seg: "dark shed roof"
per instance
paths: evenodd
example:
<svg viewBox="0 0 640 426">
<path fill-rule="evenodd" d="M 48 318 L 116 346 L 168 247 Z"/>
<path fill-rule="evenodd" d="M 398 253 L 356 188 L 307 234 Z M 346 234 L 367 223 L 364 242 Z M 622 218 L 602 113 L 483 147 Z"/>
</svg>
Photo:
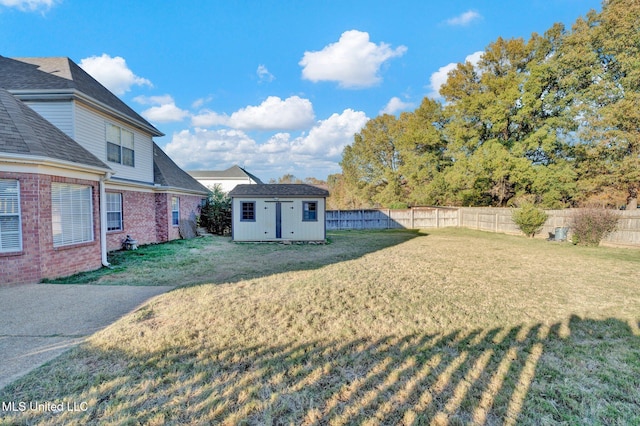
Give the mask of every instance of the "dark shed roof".
<svg viewBox="0 0 640 426">
<path fill-rule="evenodd" d="M 4 153 L 55 159 L 87 166 L 109 170 L 111 169 L 91 153 L 29 107 L 17 99 L 7 91 L 0 88 L 0 153 Z"/>
<path fill-rule="evenodd" d="M 307 196 L 316 197 L 328 197 L 330 193 L 326 190 L 313 185 L 303 184 L 242 184 L 237 186 L 228 194 L 232 197 L 244 197 L 248 196 L 263 197 L 303 197 Z"/>
<path fill-rule="evenodd" d="M 158 145 L 153 143 L 154 161 L 154 183 L 161 186 L 177 188 L 204 193 L 208 193 L 209 190 L 175 164 Z"/>
</svg>

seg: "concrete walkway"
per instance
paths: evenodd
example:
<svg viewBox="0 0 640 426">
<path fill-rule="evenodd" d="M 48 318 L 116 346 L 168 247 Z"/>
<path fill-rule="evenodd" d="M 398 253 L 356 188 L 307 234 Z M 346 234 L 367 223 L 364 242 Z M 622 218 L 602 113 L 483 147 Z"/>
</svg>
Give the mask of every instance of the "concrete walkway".
<svg viewBox="0 0 640 426">
<path fill-rule="evenodd" d="M 107 286 L 73 285 L 31 284 L 0 288 L 0 361 L 0 389 L 8 384 L 81 342 L 90 335 L 112 323 L 122 316 L 134 310 L 152 297 L 170 290 L 174 287 L 158 286 L 141 287 L 137 286 Z"/>
</svg>

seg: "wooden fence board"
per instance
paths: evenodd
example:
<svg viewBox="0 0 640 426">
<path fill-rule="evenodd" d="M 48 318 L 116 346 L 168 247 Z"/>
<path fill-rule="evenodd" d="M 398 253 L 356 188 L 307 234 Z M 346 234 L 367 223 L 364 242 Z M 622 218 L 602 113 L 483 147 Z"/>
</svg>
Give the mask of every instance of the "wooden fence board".
<svg viewBox="0 0 640 426">
<path fill-rule="evenodd" d="M 473 229 L 517 235 L 523 234 L 512 221 L 512 208 L 468 207 L 453 208 L 449 207 L 416 207 L 408 209 L 397 210 L 387 209 L 332 210 L 326 212 L 326 230 L 359 229 L 427 229 L 449 227 L 464 227 Z M 602 245 L 640 247 L 640 209 L 636 211 L 619 211 L 620 219 L 618 225 L 618 229 L 603 240 Z M 556 232 L 556 228 L 569 227 L 573 214 L 578 209 L 567 209 L 563 210 L 545 210 L 549 217 L 537 238 L 546 238 Z"/>
</svg>

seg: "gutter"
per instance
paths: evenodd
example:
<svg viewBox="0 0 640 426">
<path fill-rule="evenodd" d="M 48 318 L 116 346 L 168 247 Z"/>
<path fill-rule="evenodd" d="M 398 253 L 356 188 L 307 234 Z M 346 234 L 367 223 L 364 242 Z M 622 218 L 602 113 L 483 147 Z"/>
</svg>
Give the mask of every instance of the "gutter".
<svg viewBox="0 0 640 426">
<path fill-rule="evenodd" d="M 100 212 L 100 232 L 101 254 L 102 266 L 109 267 L 110 265 L 107 258 L 107 222 L 106 201 L 105 182 L 111 178 L 111 173 L 107 172 L 104 176 L 100 178 L 99 184 Z"/>
</svg>

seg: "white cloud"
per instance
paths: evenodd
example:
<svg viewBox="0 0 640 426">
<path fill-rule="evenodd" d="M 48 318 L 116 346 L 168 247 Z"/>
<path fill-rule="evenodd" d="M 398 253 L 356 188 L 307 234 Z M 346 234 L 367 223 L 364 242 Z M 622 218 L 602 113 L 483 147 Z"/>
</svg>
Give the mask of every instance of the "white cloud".
<svg viewBox="0 0 640 426">
<path fill-rule="evenodd" d="M 191 124 L 196 127 L 212 127 L 222 125 L 227 125 L 229 121 L 229 116 L 225 114 L 219 114 L 212 111 L 205 110 L 197 114 L 192 116 L 191 120 Z"/>
<path fill-rule="evenodd" d="M 320 51 L 307 51 L 299 63 L 303 68 L 302 78 L 313 82 L 326 81 L 337 81 L 340 87 L 349 88 L 361 88 L 368 87 L 378 84 L 382 79 L 378 73 L 383 63 L 392 58 L 401 56 L 408 50 L 404 45 L 393 49 L 386 43 L 376 44 L 370 41 L 368 33 L 355 30 L 343 32 L 338 42 L 327 45 Z"/>
<path fill-rule="evenodd" d="M 188 111 L 183 110 L 176 106 L 175 103 L 170 103 L 152 107 L 142 112 L 141 115 L 148 120 L 154 122 L 158 122 L 162 123 L 169 122 L 178 122 L 183 120 L 189 115 Z"/>
<path fill-rule="evenodd" d="M 449 19 L 445 22 L 451 26 L 465 26 L 469 25 L 473 21 L 481 19 L 482 17 L 477 11 L 469 10 L 455 17 Z"/>
<path fill-rule="evenodd" d="M 315 176 L 323 179 L 327 174 L 338 172 L 340 168 L 338 164 L 344 147 L 353 142 L 353 136 L 363 128 L 368 119 L 363 112 L 348 109 L 339 114 L 334 114 L 325 120 L 321 120 L 315 123 L 308 133 L 295 137 L 285 132 L 277 133 L 261 144 L 242 131 L 229 129 L 211 130 L 196 128 L 175 133 L 165 150 L 179 165 L 187 170 L 196 169 L 224 169 L 236 163 L 248 167 L 258 175 L 280 171 L 302 177 Z"/>
<path fill-rule="evenodd" d="M 269 72 L 269 71 L 266 66 L 265 66 L 261 64 L 257 67 L 256 73 L 260 82 L 270 82 L 274 80 L 275 76 Z"/>
<path fill-rule="evenodd" d="M 400 98 L 396 97 L 392 97 L 384 108 L 378 113 L 383 114 L 390 114 L 392 115 L 400 111 L 409 109 L 416 105 L 413 103 L 407 102 L 403 102 Z"/>
<path fill-rule="evenodd" d="M 0 0 L 0 6 L 10 7 L 14 7 L 22 11 L 27 11 L 31 12 L 36 11 L 47 11 L 59 1 L 57 0 Z"/>
<path fill-rule="evenodd" d="M 270 96 L 258 106 L 248 106 L 232 113 L 230 116 L 210 111 L 203 111 L 192 117 L 192 125 L 203 127 L 222 125 L 241 130 L 297 130 L 307 128 L 313 124 L 314 120 L 313 106 L 309 100 L 294 96 L 288 98 L 284 100 L 276 96 Z"/>
<path fill-rule="evenodd" d="M 210 102 L 213 98 L 210 96 L 209 96 L 205 98 L 200 98 L 194 101 L 191 106 L 193 109 L 197 109 L 200 108 L 206 103 Z"/>
<path fill-rule="evenodd" d="M 441 87 L 445 84 L 448 78 L 449 72 L 453 70 L 457 67 L 458 63 L 450 63 L 440 68 L 430 76 L 430 85 L 431 91 L 429 94 L 430 97 L 435 98 L 439 98 L 440 96 L 439 92 Z M 465 63 L 469 62 L 475 66 L 479 63 L 484 52 L 482 51 L 477 51 L 465 57 Z"/>
<path fill-rule="evenodd" d="M 354 134 L 358 133 L 364 126 L 368 120 L 364 112 L 347 109 L 340 114 L 334 113 L 328 119 L 318 121 L 316 125 L 310 129 L 308 135 L 301 136 L 294 139 L 289 142 L 291 152 L 296 155 L 307 156 L 311 159 L 318 157 L 338 161 L 345 146 L 353 142 Z M 282 133 L 279 137 L 279 143 L 283 142 Z"/>
<path fill-rule="evenodd" d="M 183 120 L 190 115 L 188 111 L 183 110 L 176 106 L 174 99 L 169 95 L 163 95 L 159 96 L 136 96 L 133 100 L 142 105 L 154 105 L 141 113 L 141 115 L 149 121 L 160 123 L 173 122 L 178 122 Z"/>
<path fill-rule="evenodd" d="M 160 104 L 174 103 L 174 100 L 172 96 L 167 94 L 168 95 L 148 96 L 143 96 L 143 95 L 133 98 L 134 101 L 142 105 L 156 105 Z"/>
<path fill-rule="evenodd" d="M 152 83 L 146 79 L 135 75 L 128 67 L 125 60 L 121 57 L 112 57 L 106 54 L 102 54 L 102 56 L 94 56 L 87 58 L 81 60 L 79 65 L 88 73 L 116 95 L 120 96 L 129 91 L 134 84 L 140 86 L 144 85 L 152 87 Z"/>
</svg>

